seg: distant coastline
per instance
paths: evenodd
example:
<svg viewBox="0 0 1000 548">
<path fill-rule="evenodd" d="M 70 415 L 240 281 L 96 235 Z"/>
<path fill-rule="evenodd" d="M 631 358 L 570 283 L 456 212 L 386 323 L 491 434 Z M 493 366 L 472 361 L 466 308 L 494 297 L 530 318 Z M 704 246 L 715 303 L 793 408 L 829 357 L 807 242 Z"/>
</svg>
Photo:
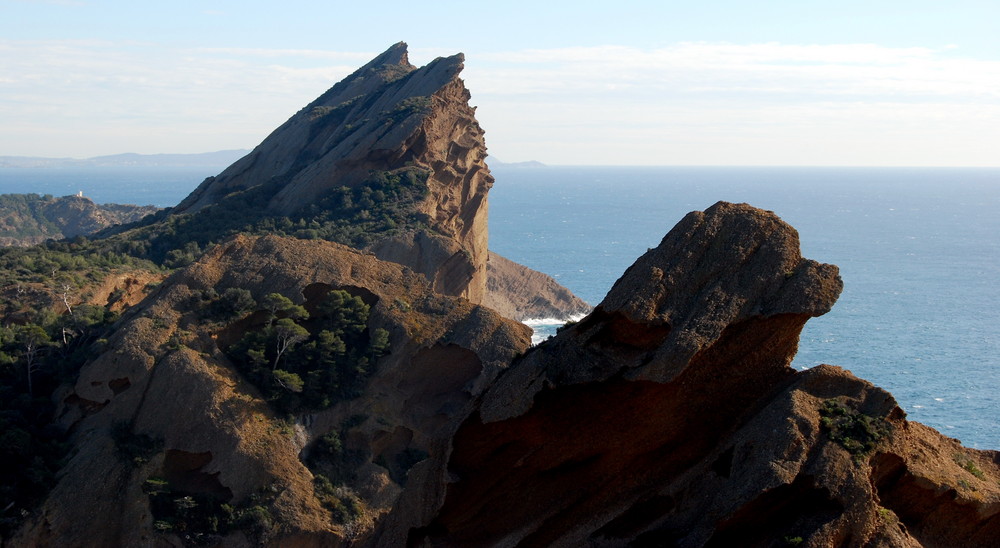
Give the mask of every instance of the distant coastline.
<svg viewBox="0 0 1000 548">
<path fill-rule="evenodd" d="M 192 167 L 229 165 L 248 153 L 247 149 L 236 149 L 194 154 L 147 154 L 127 153 L 95 157 L 84 159 L 17 156 L 0 156 L 0 168 L 70 168 L 93 167 Z"/>
</svg>

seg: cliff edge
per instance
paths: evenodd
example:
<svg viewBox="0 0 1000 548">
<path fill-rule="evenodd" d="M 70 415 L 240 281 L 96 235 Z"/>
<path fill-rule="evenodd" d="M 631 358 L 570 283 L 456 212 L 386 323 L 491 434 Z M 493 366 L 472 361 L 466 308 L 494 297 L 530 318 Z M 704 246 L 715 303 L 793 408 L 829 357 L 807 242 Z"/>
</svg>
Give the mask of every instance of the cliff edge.
<svg viewBox="0 0 1000 548">
<path fill-rule="evenodd" d="M 394 198 L 382 183 L 402 177 L 417 187 L 412 203 L 398 204 L 406 210 L 407 226 L 394 226 L 391 234 L 368 234 L 373 241 L 367 246 L 383 259 L 403 264 L 427 276 L 438 293 L 465 297 L 480 303 L 486 290 L 487 234 L 487 194 L 494 181 L 485 163 L 486 151 L 482 129 L 476 120 L 469 93 L 459 75 L 464 65 L 463 54 L 437 59 L 419 69 L 408 62 L 406 43 L 396 44 L 339 83 L 290 118 L 247 155 L 215 177 L 209 178 L 175 208 L 173 214 L 193 213 L 220 203 L 227 197 L 253 189 L 264 189 L 260 207 L 274 216 L 292 216 L 321 204 L 348 209 L 343 196 L 370 200 L 374 206 Z M 367 187 L 371 190 L 365 195 L 336 194 L 342 190 Z M 376 215 L 375 208 L 366 206 L 366 213 Z"/>
<path fill-rule="evenodd" d="M 454 479 L 433 518 L 409 531 L 410 546 L 950 546 L 992 546 L 1000 539 L 1000 453 L 970 450 L 922 425 L 909 422 L 890 394 L 836 367 L 823 365 L 798 373 L 790 367 L 804 322 L 829 310 L 843 287 L 836 267 L 801 258 L 796 232 L 772 213 L 737 204 L 718 203 L 704 212 L 689 213 L 661 242 L 630 267 L 593 313 L 514 363 L 485 394 L 477 411 L 457 431 L 447 468 Z"/>
</svg>

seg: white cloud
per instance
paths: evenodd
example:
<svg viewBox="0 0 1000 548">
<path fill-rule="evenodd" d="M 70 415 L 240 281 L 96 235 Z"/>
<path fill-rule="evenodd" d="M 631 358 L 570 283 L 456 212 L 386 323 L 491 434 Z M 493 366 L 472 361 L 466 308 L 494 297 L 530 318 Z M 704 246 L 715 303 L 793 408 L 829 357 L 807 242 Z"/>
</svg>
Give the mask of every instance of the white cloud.
<svg viewBox="0 0 1000 548">
<path fill-rule="evenodd" d="M 616 46 L 499 53 L 488 58 L 499 67 L 470 65 L 466 75 L 492 148 L 508 161 L 536 158 L 556 163 L 737 164 L 997 165 L 1000 161 L 983 143 L 1000 141 L 1000 66 L 999 62 L 957 58 L 953 49 L 891 48 L 866 44 L 837 45 L 729 44 L 686 43 L 650 51 Z"/>
<path fill-rule="evenodd" d="M 816 93 L 835 94 L 886 93 L 951 95 L 959 93 L 1000 97 L 1000 62 L 969 60 L 949 57 L 938 51 L 925 48 L 891 48 L 866 44 L 811 46 L 772 44 L 742 45 L 699 43 L 685 43 L 666 48 L 646 50 L 616 46 L 509 52 L 484 56 L 487 61 L 502 66 L 501 70 L 470 68 L 470 72 L 491 72 L 481 78 L 485 93 L 559 93 L 580 89 L 599 92 L 636 88 L 668 90 L 678 92 L 730 91 L 744 93 Z M 532 78 L 517 80 L 513 76 L 529 73 Z"/>
<path fill-rule="evenodd" d="M 947 164 L 997 165 L 998 160 L 983 142 L 1000 142 L 1000 62 L 962 58 L 957 48 L 891 48 L 869 44 L 824 45 L 682 43 L 654 50 L 614 46 L 468 54 L 464 73 L 492 152 L 508 161 L 536 159 L 553 163 L 822 164 L 894 165 Z M 170 49 L 156 43 L 93 41 L 7 41 L 0 44 L 0 154 L 84 156 L 122 152 L 192 152 L 253 146 L 279 123 L 379 52 L 341 52 L 303 49 L 207 48 Z M 410 57 L 429 58 L 442 52 L 420 50 Z"/>
</svg>

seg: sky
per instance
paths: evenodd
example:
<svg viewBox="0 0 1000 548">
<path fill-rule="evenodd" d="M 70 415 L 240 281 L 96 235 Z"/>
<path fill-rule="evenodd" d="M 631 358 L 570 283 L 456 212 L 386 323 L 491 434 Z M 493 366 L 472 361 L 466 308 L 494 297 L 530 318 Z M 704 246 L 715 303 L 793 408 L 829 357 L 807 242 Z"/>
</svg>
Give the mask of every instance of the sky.
<svg viewBox="0 0 1000 548">
<path fill-rule="evenodd" d="M 554 165 L 1000 166 L 1000 3 L 993 0 L 690 1 L 601 1 L 410 2 L 198 1 L 0 0 L 0 156 L 88 157 L 121 153 L 192 153 L 253 147 L 286 119 L 345 76 L 398 41 L 407 41 L 413 65 L 462 51 L 467 56 L 463 75 L 492 155 L 505 162 L 535 160 Z"/>
</svg>

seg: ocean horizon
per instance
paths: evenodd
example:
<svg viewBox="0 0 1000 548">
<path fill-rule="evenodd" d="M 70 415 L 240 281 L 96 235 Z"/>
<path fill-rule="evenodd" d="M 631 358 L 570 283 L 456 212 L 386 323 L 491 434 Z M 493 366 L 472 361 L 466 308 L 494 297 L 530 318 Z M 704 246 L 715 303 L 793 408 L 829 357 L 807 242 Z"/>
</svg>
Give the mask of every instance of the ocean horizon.
<svg viewBox="0 0 1000 548">
<path fill-rule="evenodd" d="M 909 416 L 971 446 L 1000 450 L 1000 283 L 1000 168 L 724 167 L 557 166 L 518 168 L 499 166 L 492 170 L 497 180 L 490 194 L 490 248 L 503 256 L 548 274 L 595 306 L 629 265 L 660 240 L 687 212 L 706 209 L 718 201 L 743 202 L 772 211 L 798 230 L 803 257 L 839 266 L 846 289 L 830 313 L 807 322 L 793 366 L 799 370 L 822 363 L 838 365 L 891 392 Z M 0 193 L 74 194 L 81 191 L 96 202 L 174 206 L 204 180 L 226 167 L 212 168 L 0 168 Z M 542 338 L 553 332 L 558 322 L 536 322 L 533 326 Z"/>
</svg>

